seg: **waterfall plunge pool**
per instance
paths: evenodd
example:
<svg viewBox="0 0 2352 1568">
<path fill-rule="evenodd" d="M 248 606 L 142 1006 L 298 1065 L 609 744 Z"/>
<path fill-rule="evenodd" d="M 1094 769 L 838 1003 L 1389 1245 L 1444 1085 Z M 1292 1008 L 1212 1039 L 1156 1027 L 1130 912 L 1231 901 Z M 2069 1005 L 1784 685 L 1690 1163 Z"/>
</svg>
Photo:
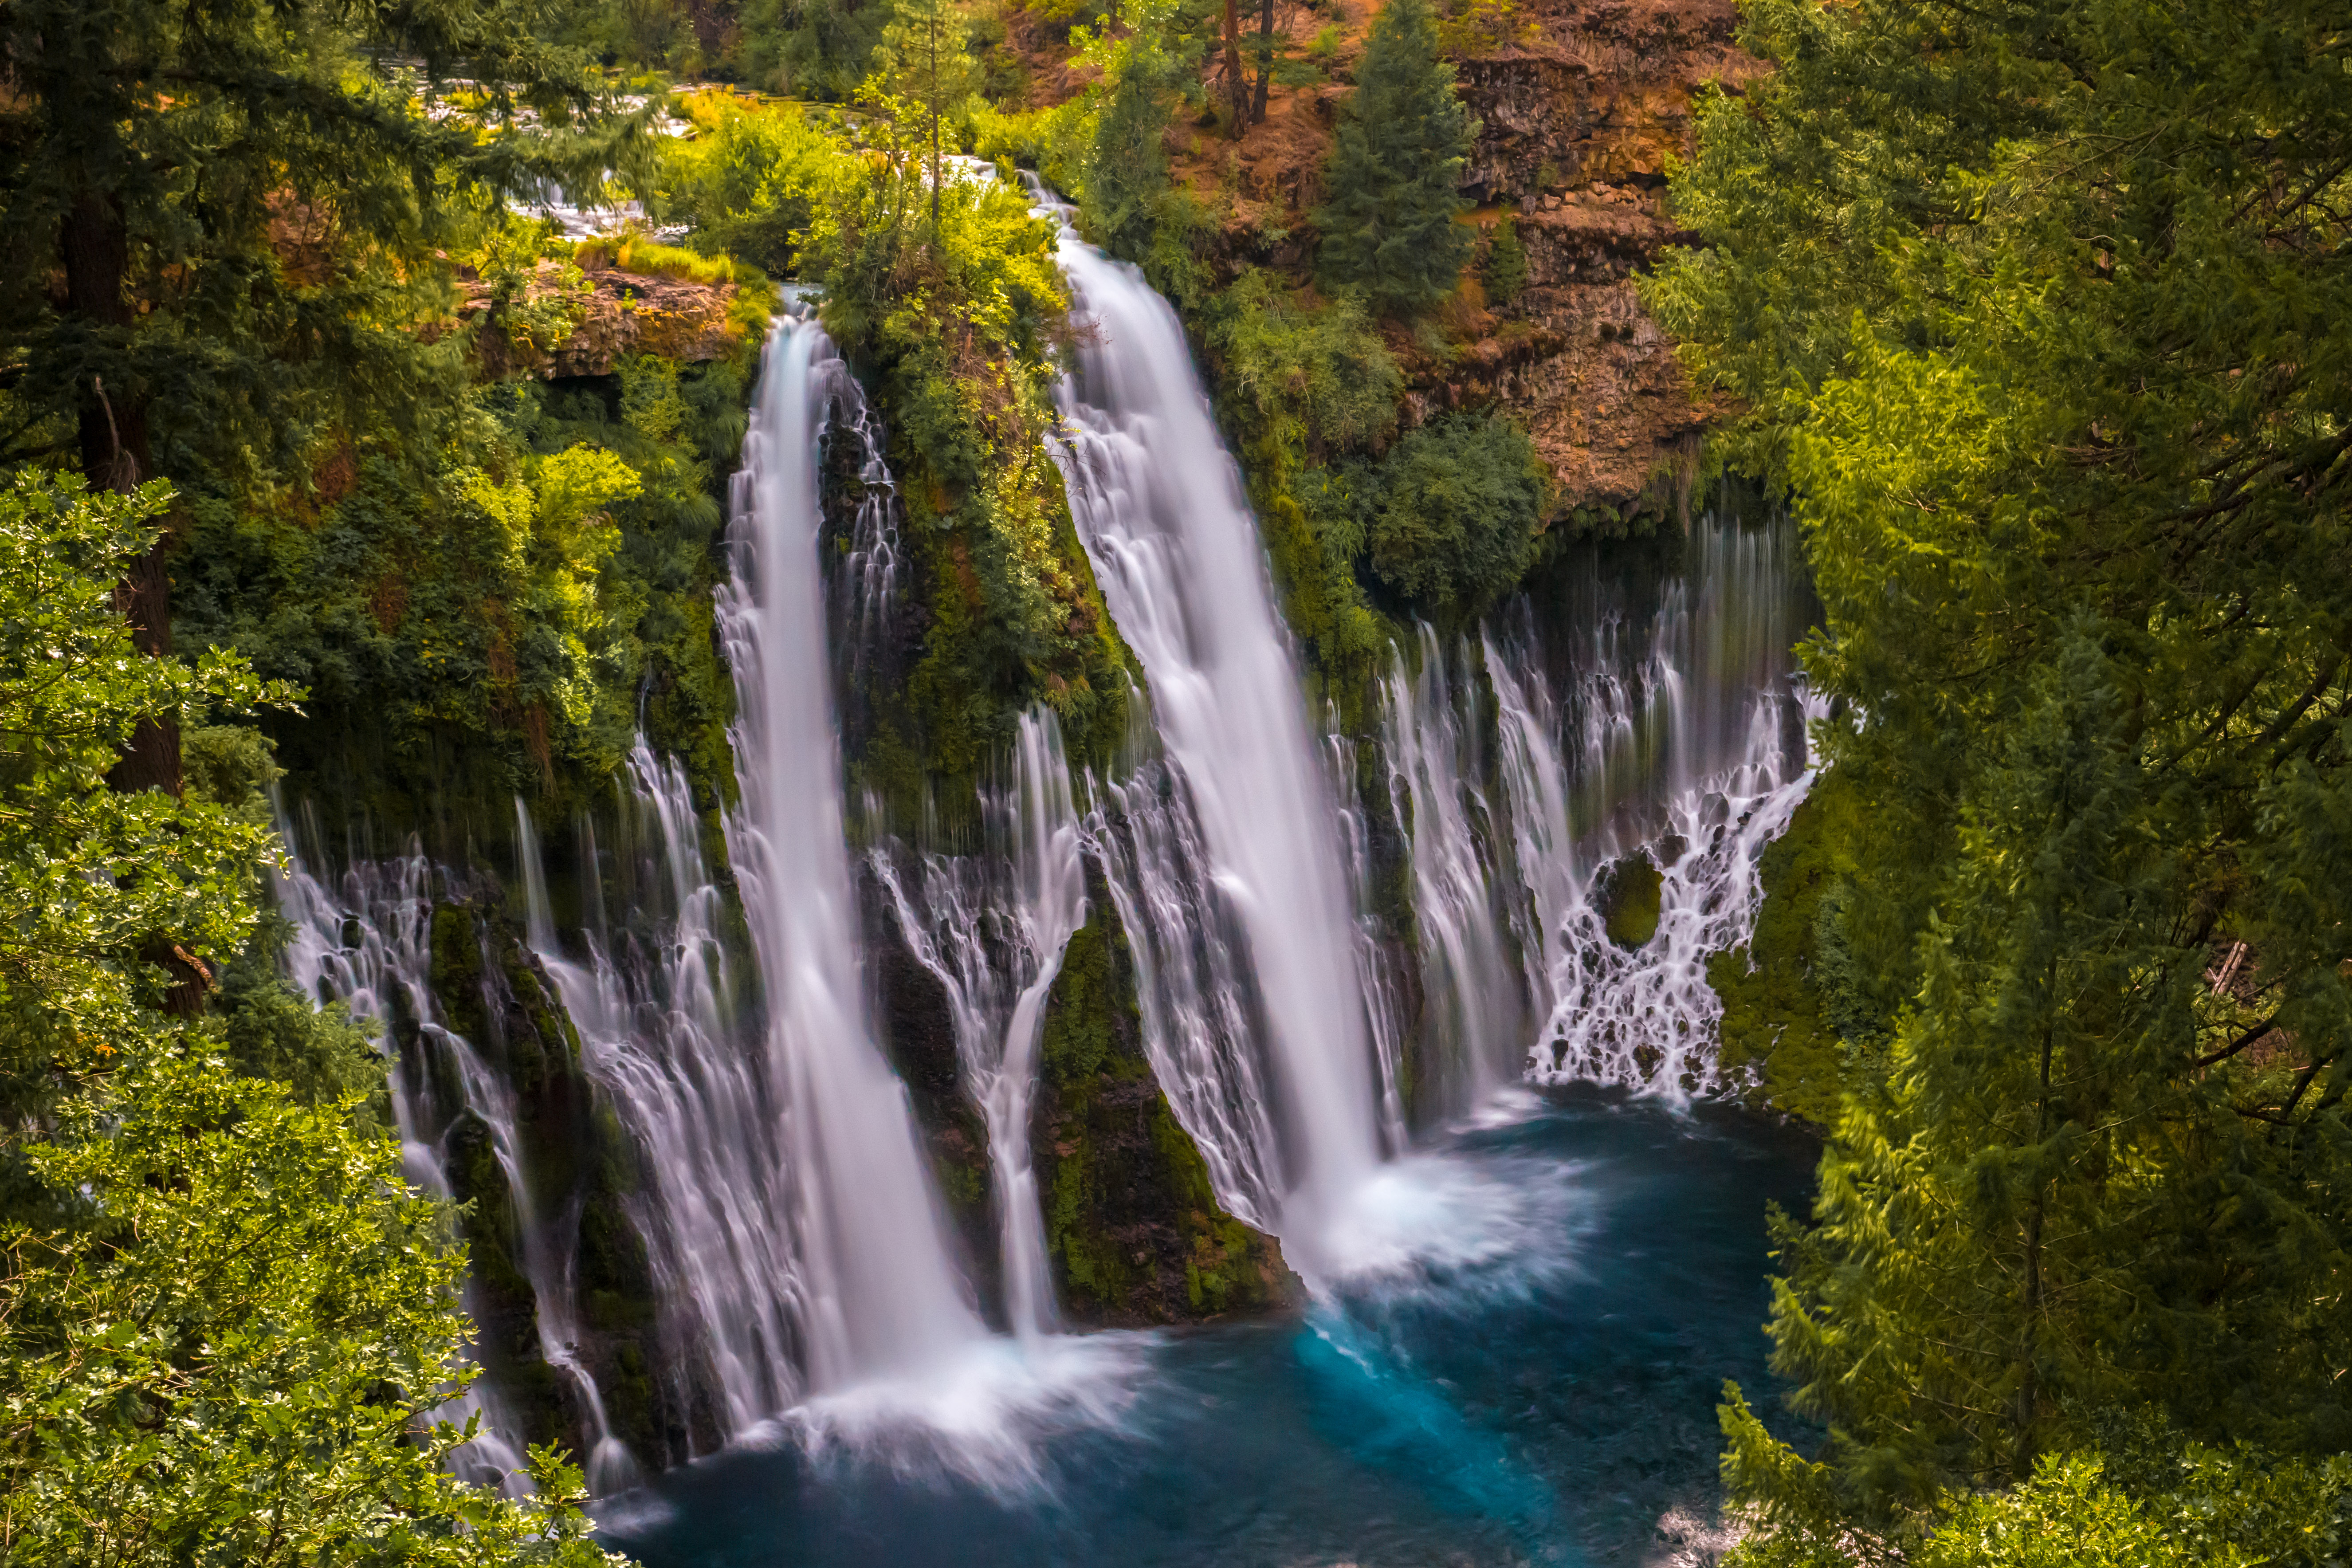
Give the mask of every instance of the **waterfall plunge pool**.
<svg viewBox="0 0 2352 1568">
<path fill-rule="evenodd" d="M 1384 1173 L 1342 1226 L 1358 1272 L 1329 1300 L 1291 1318 L 1049 1340 L 1028 1353 L 1058 1360 L 1066 1394 L 968 1429 L 909 1435 L 882 1421 L 786 1418 L 765 1444 L 748 1445 L 673 1472 L 604 1510 L 607 1540 L 653 1568 L 1475 1568 L 1709 1561 L 1675 1541 L 1709 1518 L 1720 1438 L 1714 1412 L 1725 1377 L 1768 1397 L 1766 1203 L 1804 1204 L 1816 1145 L 1805 1133 L 1728 1107 L 1702 1102 L 1685 1112 L 1612 1090 L 1571 1087 L 1510 1095 Z M 983 1445 L 978 1463 L 956 1457 L 958 1442 Z"/>
</svg>

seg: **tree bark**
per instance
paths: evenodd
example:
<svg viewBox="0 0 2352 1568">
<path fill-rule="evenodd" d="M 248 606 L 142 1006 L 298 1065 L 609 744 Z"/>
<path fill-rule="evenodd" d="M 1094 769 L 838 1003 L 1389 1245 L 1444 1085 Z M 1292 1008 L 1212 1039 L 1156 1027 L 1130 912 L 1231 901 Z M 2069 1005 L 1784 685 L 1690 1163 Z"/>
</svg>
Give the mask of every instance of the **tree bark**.
<svg viewBox="0 0 2352 1568">
<path fill-rule="evenodd" d="M 1275 0 L 1262 0 L 1259 37 L 1259 61 L 1251 115 L 1251 123 L 1263 123 L 1267 112 L 1271 69 L 1274 54 L 1273 37 L 1275 15 Z"/>
<path fill-rule="evenodd" d="M 128 243 L 121 214 L 111 199 L 88 193 L 78 200 L 62 225 L 61 247 L 68 309 L 95 325 L 128 330 L 136 319 L 126 294 Z M 129 493 L 152 474 L 145 401 L 128 387 L 108 388 L 94 377 L 79 410 L 79 442 L 86 482 L 93 489 Z M 165 555 L 169 542 L 168 529 L 132 566 L 116 591 L 116 606 L 131 624 L 135 645 L 142 653 L 159 657 L 171 652 L 170 591 Z M 175 721 L 142 721 L 110 780 L 121 791 L 159 787 L 177 795 L 181 788 L 180 744 Z"/>
<path fill-rule="evenodd" d="M 127 331 L 136 321 L 126 290 L 129 262 L 127 231 L 119 205 L 104 195 L 89 192 L 77 200 L 61 226 L 60 249 L 68 310 L 94 325 Z M 91 489 L 128 494 L 152 474 L 145 400 L 129 387 L 108 388 L 94 375 L 78 411 L 78 438 L 86 484 Z M 134 646 L 143 656 L 164 657 L 171 652 L 170 587 L 166 558 L 169 527 L 130 568 L 114 593 L 115 606 L 130 624 Z M 177 797 L 182 792 L 181 746 L 177 721 L 169 717 L 140 722 L 107 782 L 120 793 L 160 788 Z M 142 945 L 142 958 L 172 975 L 164 1007 L 177 1016 L 192 1017 L 203 1013 L 211 976 L 185 950 L 158 932 Z"/>
<path fill-rule="evenodd" d="M 1248 84 L 1241 61 L 1236 0 L 1223 0 L 1222 20 L 1224 54 L 1232 112 L 1231 137 L 1237 141 L 1244 134 L 1248 122 Z"/>
</svg>

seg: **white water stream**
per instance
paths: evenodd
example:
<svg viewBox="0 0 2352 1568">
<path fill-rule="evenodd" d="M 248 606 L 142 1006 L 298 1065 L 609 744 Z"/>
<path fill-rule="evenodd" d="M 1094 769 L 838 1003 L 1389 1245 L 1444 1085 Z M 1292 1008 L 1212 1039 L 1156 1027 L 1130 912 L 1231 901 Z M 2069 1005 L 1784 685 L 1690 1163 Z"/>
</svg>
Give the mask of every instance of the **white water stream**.
<svg viewBox="0 0 2352 1568">
<path fill-rule="evenodd" d="M 341 1002 L 353 1018 L 375 1024 L 389 1065 L 388 1083 L 406 1177 L 416 1189 L 446 1202 L 454 1197 L 442 1142 L 460 1110 L 473 1112 L 488 1127 L 500 1167 L 513 1182 L 520 1172 L 511 1096 L 467 1040 L 445 1027 L 429 983 L 433 910 L 432 867 L 420 851 L 382 861 L 357 861 L 335 887 L 310 871 L 290 818 L 280 804 L 277 825 L 289 854 L 289 868 L 274 879 L 278 910 L 292 928 L 284 960 L 289 984 L 314 1005 Z M 438 1408 L 434 1418 L 457 1426 L 477 1423 L 477 1436 L 452 1455 L 457 1475 L 520 1497 L 529 1491 L 528 1469 L 517 1423 L 489 1380 L 478 1377 L 465 1392 Z M 520 1258 L 539 1301 L 542 1352 L 594 1402 L 594 1386 L 563 1342 L 550 1340 L 545 1325 L 564 1321 L 569 1306 L 553 1301 L 568 1283 L 553 1274 L 546 1246 L 524 1237 Z M 418 1030 L 420 1051 L 440 1050 L 450 1058 L 467 1103 L 453 1108 L 436 1103 L 430 1069 L 408 1061 L 394 1043 L 404 1022 Z M 515 1198 L 526 1230 L 533 1229 L 525 1188 Z M 592 1405 L 599 1436 L 606 1440 L 600 1401 Z M 478 1315 L 479 1302 L 469 1288 L 467 1309 Z M 624 1452 L 604 1456 L 611 1464 L 625 1462 Z"/>
<path fill-rule="evenodd" d="M 1312 1268 L 1316 1229 L 1370 1175 L 1383 1158 L 1371 1038 L 1353 939 L 1353 910 L 1333 797 L 1318 763 L 1297 668 L 1275 609 L 1267 566 L 1237 468 L 1221 441 L 1176 314 L 1135 270 L 1085 244 L 1065 224 L 1059 255 L 1087 330 L 1056 398 L 1066 426 L 1059 454 L 1076 525 L 1119 632 L 1145 666 L 1163 752 L 1197 816 L 1208 876 L 1244 933 L 1268 1039 L 1283 1140 L 1279 1159 L 1255 1150 L 1243 1162 L 1256 1174 L 1281 1171 L 1279 1228 L 1297 1262 Z M 1247 1190 L 1223 1189 L 1230 1203 L 1251 1204 Z"/>
<path fill-rule="evenodd" d="M 825 1394 L 873 1378 L 914 1376 L 951 1360 L 986 1334 L 950 1262 L 903 1088 L 880 1052 L 868 1015 L 856 944 L 857 913 L 846 843 L 820 561 L 819 445 L 832 399 L 855 395 L 845 369 L 814 320 L 780 323 L 766 353 L 735 490 L 731 581 L 720 595 L 719 626 L 740 703 L 733 736 L 742 802 L 726 819 L 729 846 L 763 975 L 768 1020 L 764 1047 L 773 1142 L 787 1173 L 803 1280 L 802 1352 L 810 1391 Z"/>
<path fill-rule="evenodd" d="M 909 952 L 945 990 L 965 1079 L 985 1121 L 997 1207 L 1007 1316 L 1016 1335 L 1033 1342 L 1056 1325 L 1055 1300 L 1030 1147 L 1032 1106 L 1046 1002 L 1070 938 L 1087 916 L 1079 828 L 1059 728 L 1049 710 L 1024 714 L 1018 731 L 1013 785 L 983 800 L 992 845 L 982 856 L 913 855 L 906 875 L 888 846 L 876 847 L 869 859 Z"/>
</svg>

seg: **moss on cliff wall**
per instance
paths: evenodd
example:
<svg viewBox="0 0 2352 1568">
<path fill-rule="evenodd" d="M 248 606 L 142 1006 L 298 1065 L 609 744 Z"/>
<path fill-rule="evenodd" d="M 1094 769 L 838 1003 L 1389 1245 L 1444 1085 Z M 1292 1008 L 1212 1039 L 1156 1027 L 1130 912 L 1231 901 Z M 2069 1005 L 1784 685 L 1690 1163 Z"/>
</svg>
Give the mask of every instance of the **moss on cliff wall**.
<svg viewBox="0 0 2352 1568">
<path fill-rule="evenodd" d="M 1833 919 L 1843 879 L 1854 868 L 1846 838 L 1864 820 L 1855 790 L 1836 770 L 1820 776 L 1784 834 L 1766 847 L 1759 861 L 1765 897 L 1749 945 L 1713 955 L 1706 969 L 1709 982 L 1722 1000 L 1721 1059 L 1726 1068 L 1754 1070 L 1762 1100 L 1775 1107 L 1824 1127 L 1834 1123 L 1849 1063 L 1871 1046 L 1873 1030 L 1853 1006 L 1850 960 L 1837 936 Z"/>
<path fill-rule="evenodd" d="M 1219 1206 L 1202 1158 L 1167 1106 L 1142 1048 L 1131 955 L 1098 870 L 1088 864 L 1092 916 L 1072 937 L 1044 1020 L 1039 1087 L 1032 1126 L 1033 1156 L 1060 1300 L 1073 1321 L 1096 1324 L 1160 1322 L 1279 1306 L 1298 1290 L 1273 1239 L 1234 1220 Z"/>
<path fill-rule="evenodd" d="M 543 1227 L 535 1243 L 550 1258 L 570 1258 L 583 1333 L 573 1350 L 596 1381 L 614 1430 L 640 1458 L 656 1465 L 682 1460 L 691 1452 L 692 1416 L 652 1374 L 659 1362 L 650 1259 L 625 1206 L 640 1184 L 636 1152 L 582 1068 L 579 1038 L 551 984 L 509 916 L 491 900 L 438 903 L 432 916 L 430 983 L 444 1021 L 511 1090 L 514 1147 L 531 1193 L 528 1215 L 503 1166 L 491 1127 L 470 1110 L 457 1110 L 441 1138 L 472 1275 L 468 1300 L 480 1327 L 479 1354 L 528 1437 L 586 1451 L 590 1417 L 572 1387 L 542 1359 L 535 1293 L 526 1272 L 526 1223 Z M 414 1065 L 432 1074 L 437 1103 L 455 1108 L 467 1103 L 449 1048 L 421 1031 L 404 1043 Z"/>
</svg>

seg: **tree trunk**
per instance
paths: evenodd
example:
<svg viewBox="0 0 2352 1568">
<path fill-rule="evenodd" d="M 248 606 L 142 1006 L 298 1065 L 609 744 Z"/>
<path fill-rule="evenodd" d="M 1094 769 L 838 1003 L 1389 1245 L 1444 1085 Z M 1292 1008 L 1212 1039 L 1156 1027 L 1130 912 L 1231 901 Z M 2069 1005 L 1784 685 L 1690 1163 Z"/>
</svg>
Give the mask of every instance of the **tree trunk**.
<svg viewBox="0 0 2352 1568">
<path fill-rule="evenodd" d="M 90 193 L 78 199 L 63 225 L 60 247 L 69 310 L 98 325 L 128 330 L 135 319 L 125 292 L 129 248 L 121 213 L 110 200 Z M 86 482 L 92 488 L 128 493 L 152 474 L 144 400 L 128 388 L 107 389 L 94 378 L 79 412 L 79 442 Z M 131 624 L 135 646 L 143 653 L 159 657 L 171 651 L 169 578 L 165 562 L 169 529 L 132 567 L 116 592 L 116 605 Z M 141 723 L 110 781 L 121 791 L 157 787 L 177 795 L 182 785 L 177 723 L 163 721 Z"/>
<path fill-rule="evenodd" d="M 1266 117 L 1274 45 L 1273 40 L 1275 12 L 1274 0 L 1262 0 L 1259 37 L 1259 61 L 1251 115 L 1251 123 L 1262 123 Z"/>
<path fill-rule="evenodd" d="M 61 226 L 60 247 L 68 310 L 97 325 L 128 331 L 136 319 L 126 295 L 129 242 L 120 209 L 110 198 L 90 192 L 79 198 Z M 77 415 L 79 443 L 86 483 L 92 489 L 128 493 L 152 474 L 144 399 L 127 386 L 110 390 L 95 376 Z M 171 653 L 170 587 L 166 559 L 168 526 L 115 589 L 115 606 L 130 624 L 135 647 L 145 656 L 163 657 Z M 107 782 L 123 794 L 157 787 L 177 796 L 182 789 L 180 735 L 175 719 L 142 721 Z M 203 1012 L 211 977 L 187 952 L 158 932 L 142 946 L 142 958 L 173 976 L 164 1005 L 175 1015 L 193 1017 Z"/>
<path fill-rule="evenodd" d="M 1248 85 L 1241 61 L 1236 0 L 1223 0 L 1222 21 L 1225 61 L 1232 110 L 1231 136 L 1237 141 L 1244 134 L 1248 122 Z"/>
</svg>

